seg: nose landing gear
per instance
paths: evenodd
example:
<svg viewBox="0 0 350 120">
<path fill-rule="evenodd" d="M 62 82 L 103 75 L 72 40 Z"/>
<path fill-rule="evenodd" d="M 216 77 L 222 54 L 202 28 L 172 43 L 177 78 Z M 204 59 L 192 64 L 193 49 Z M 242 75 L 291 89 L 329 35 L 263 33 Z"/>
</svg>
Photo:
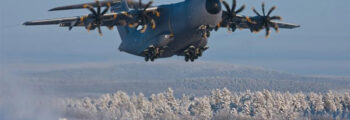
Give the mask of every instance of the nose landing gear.
<svg viewBox="0 0 350 120">
<path fill-rule="evenodd" d="M 190 46 L 184 51 L 185 55 L 185 61 L 188 62 L 190 60 L 192 62 L 196 59 L 198 59 L 198 57 L 201 57 L 204 51 L 208 49 L 208 47 L 202 47 L 196 48 L 196 47 L 192 45 Z"/>
<path fill-rule="evenodd" d="M 151 45 L 146 49 L 144 50 L 144 54 L 145 60 L 146 62 L 150 60 L 151 61 L 153 62 L 156 58 L 160 57 L 160 56 L 164 51 L 164 50 L 158 47 L 153 46 L 155 45 Z"/>
<path fill-rule="evenodd" d="M 197 32 L 198 30 L 203 38 L 207 38 L 210 37 L 210 31 L 212 30 L 209 25 L 201 25 L 200 27 L 199 25 Z"/>
</svg>

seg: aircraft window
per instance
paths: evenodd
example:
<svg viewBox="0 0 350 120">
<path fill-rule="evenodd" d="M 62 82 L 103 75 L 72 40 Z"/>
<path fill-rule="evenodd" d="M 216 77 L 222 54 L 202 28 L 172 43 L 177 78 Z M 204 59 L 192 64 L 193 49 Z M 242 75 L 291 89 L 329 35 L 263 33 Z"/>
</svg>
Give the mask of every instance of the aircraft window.
<svg viewBox="0 0 350 120">
<path fill-rule="evenodd" d="M 218 14 L 221 10 L 221 5 L 220 0 L 206 0 L 206 10 L 211 14 Z"/>
</svg>

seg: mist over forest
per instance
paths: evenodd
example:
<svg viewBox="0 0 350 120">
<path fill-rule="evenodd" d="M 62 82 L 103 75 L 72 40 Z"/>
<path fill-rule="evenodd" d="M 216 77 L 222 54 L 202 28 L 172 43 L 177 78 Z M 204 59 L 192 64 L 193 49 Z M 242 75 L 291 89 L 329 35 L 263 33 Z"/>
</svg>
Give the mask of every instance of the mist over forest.
<svg viewBox="0 0 350 120">
<path fill-rule="evenodd" d="M 160 92 L 170 87 L 175 91 L 175 96 L 179 97 L 184 93 L 200 96 L 201 95 L 208 95 L 212 89 L 221 89 L 225 87 L 232 91 L 243 91 L 250 90 L 255 91 L 260 90 L 273 90 L 283 92 L 328 92 L 329 90 L 344 91 L 349 90 L 350 86 L 350 78 L 342 77 L 307 76 L 275 71 L 256 67 L 221 63 L 199 62 L 191 64 L 176 62 L 159 62 L 157 63 L 134 63 L 118 64 L 102 67 L 88 67 L 57 70 L 43 72 L 29 73 L 25 75 L 29 80 L 26 81 L 36 86 L 40 86 L 38 91 L 45 92 L 53 91 L 57 94 L 64 96 L 79 96 L 83 91 L 87 95 L 100 95 L 100 93 L 109 93 L 122 90 L 128 93 L 137 93 L 141 92 L 148 96 L 149 95 Z M 39 90 L 44 88 L 45 91 Z"/>
<path fill-rule="evenodd" d="M 82 65 L 75 67 L 54 66 L 55 69 L 50 69 L 27 72 L 23 69 L 21 73 L 2 84 L 0 94 L 0 119 L 28 119 L 43 120 L 47 119 L 74 120 L 122 120 L 131 119 L 135 120 L 144 119 L 168 119 L 172 120 L 187 119 L 212 119 L 217 120 L 228 119 L 350 119 L 350 94 L 350 78 L 333 76 L 308 76 L 276 71 L 258 67 L 210 62 L 204 62 L 186 63 L 173 61 L 169 62 L 143 63 L 125 63 L 102 65 Z M 41 66 L 36 66 L 38 70 Z"/>
</svg>

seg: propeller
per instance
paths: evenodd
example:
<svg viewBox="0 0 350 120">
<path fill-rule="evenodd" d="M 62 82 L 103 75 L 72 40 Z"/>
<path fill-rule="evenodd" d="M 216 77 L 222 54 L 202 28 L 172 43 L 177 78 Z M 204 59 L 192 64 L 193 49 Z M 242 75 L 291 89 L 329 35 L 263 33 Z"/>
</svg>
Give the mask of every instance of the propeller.
<svg viewBox="0 0 350 120">
<path fill-rule="evenodd" d="M 268 27 L 272 26 L 275 30 L 277 32 L 279 32 L 279 28 L 277 24 L 271 21 L 272 20 L 282 20 L 282 17 L 278 16 L 272 16 L 272 17 L 270 16 L 272 12 L 276 9 L 276 6 L 271 7 L 268 12 L 269 13 L 265 14 L 265 5 L 266 4 L 262 3 L 262 15 L 258 12 L 257 11 L 255 8 L 252 8 L 253 12 L 258 16 L 259 23 L 261 24 L 261 28 L 264 27 L 265 27 L 266 31 L 265 37 L 269 37 L 270 33 L 270 28 Z"/>
<path fill-rule="evenodd" d="M 148 7 L 149 8 L 153 3 L 153 1 L 149 1 L 144 7 L 145 8 L 142 8 L 143 4 L 142 6 L 142 0 L 139 0 L 139 4 L 137 8 L 135 8 L 136 13 L 135 15 L 136 21 L 137 19 L 136 23 L 129 25 L 131 27 L 136 27 L 136 28 L 140 26 L 142 26 L 141 31 L 140 29 L 141 33 L 144 33 L 146 30 L 149 24 L 150 24 L 152 29 L 155 29 L 156 25 L 155 20 L 147 13 L 150 13 L 146 11 Z M 154 14 L 158 17 L 159 17 L 159 13 L 158 11 L 154 11 L 153 14 Z"/>
<path fill-rule="evenodd" d="M 228 3 L 227 2 L 223 0 L 222 2 L 226 9 L 226 11 L 223 11 L 222 15 L 223 17 L 221 24 L 223 24 L 227 25 L 228 31 L 233 31 L 233 32 L 235 31 L 237 27 L 236 25 L 239 23 L 240 19 L 238 19 L 237 14 L 241 12 L 245 9 L 245 5 L 242 5 L 237 11 L 236 9 L 237 3 L 236 5 L 236 0 L 232 0 L 232 8 L 230 8 Z M 219 25 L 217 25 L 215 29 L 216 30 L 221 26 Z"/>
<path fill-rule="evenodd" d="M 91 13 L 88 17 L 83 17 L 79 20 L 84 21 L 85 18 L 92 18 L 92 20 L 88 20 L 87 31 L 91 30 L 91 27 L 97 27 L 98 29 L 98 34 L 99 32 L 100 36 L 102 36 L 101 25 L 104 14 L 106 14 L 108 11 L 111 5 L 108 1 L 106 8 L 102 11 L 101 10 L 101 2 L 100 4 L 99 0 L 95 0 L 97 7 L 95 11 L 94 7 L 88 4 L 84 4 L 83 7 L 88 9 Z"/>
</svg>

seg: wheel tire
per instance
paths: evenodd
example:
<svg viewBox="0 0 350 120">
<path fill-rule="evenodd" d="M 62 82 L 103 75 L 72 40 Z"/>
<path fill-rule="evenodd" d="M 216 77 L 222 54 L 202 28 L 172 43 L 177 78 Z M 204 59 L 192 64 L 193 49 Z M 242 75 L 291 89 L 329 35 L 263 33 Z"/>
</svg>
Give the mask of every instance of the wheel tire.
<svg viewBox="0 0 350 120">
<path fill-rule="evenodd" d="M 148 62 L 149 60 L 149 56 L 147 54 L 145 57 L 145 61 Z"/>
<path fill-rule="evenodd" d="M 202 55 L 203 51 L 204 50 L 200 49 L 198 55 L 200 58 Z"/>
<path fill-rule="evenodd" d="M 185 55 L 185 61 L 188 62 L 189 60 L 189 56 L 187 55 Z"/>
<path fill-rule="evenodd" d="M 150 59 L 152 62 L 156 59 L 155 58 L 154 56 L 151 56 Z"/>
<path fill-rule="evenodd" d="M 191 57 L 190 61 L 191 59 L 191 62 L 194 62 L 195 58 L 193 57 Z"/>
</svg>

